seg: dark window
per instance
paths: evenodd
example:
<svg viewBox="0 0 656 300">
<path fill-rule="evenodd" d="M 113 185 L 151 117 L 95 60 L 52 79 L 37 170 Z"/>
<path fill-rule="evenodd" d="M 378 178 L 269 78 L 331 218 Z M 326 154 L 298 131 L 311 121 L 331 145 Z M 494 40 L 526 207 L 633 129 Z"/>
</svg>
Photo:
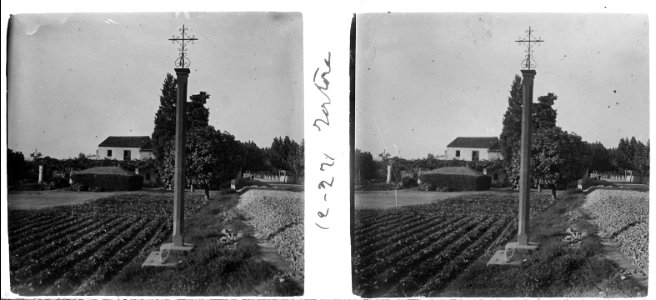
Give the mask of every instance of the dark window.
<svg viewBox="0 0 656 300">
<path fill-rule="evenodd" d="M 150 181 L 151 178 L 150 173 L 146 173 L 146 176 L 145 177 L 147 181 Z M 496 174 L 495 175 L 496 177 Z"/>
<path fill-rule="evenodd" d="M 495 181 L 498 180 L 499 176 L 498 177 L 498 173 L 494 173 L 493 176 L 493 178 Z"/>
<path fill-rule="evenodd" d="M 472 151 L 472 161 L 478 161 L 479 159 L 479 151 Z"/>
<path fill-rule="evenodd" d="M 456 150 L 455 156 L 458 157 L 460 157 L 460 150 Z"/>
<path fill-rule="evenodd" d="M 124 160 L 126 161 L 130 161 L 131 159 L 131 151 L 129 150 L 124 150 Z"/>
<path fill-rule="evenodd" d="M 107 157 L 112 157 L 112 150 L 107 150 Z"/>
</svg>

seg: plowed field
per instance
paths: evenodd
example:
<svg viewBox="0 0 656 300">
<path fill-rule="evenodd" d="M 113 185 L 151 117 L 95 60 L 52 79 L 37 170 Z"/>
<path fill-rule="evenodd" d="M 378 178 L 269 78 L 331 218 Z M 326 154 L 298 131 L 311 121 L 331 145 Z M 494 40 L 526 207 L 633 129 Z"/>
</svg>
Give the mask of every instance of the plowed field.
<svg viewBox="0 0 656 300">
<path fill-rule="evenodd" d="M 435 204 L 410 206 L 398 209 L 372 210 L 357 210 L 355 218 L 353 257 L 354 279 L 354 293 L 364 297 L 395 296 L 431 296 L 440 291 L 448 282 L 459 274 L 472 262 L 488 251 L 496 250 L 516 235 L 517 201 L 517 193 L 489 193 L 451 198 Z M 533 195 L 531 199 L 531 213 L 535 214 L 547 208 L 551 203 L 550 197 Z"/>
<path fill-rule="evenodd" d="M 154 194 L 137 194 L 106 198 L 78 205 L 36 210 L 9 210 L 8 230 L 10 261 L 10 280 L 12 292 L 24 295 L 83 295 L 94 294 L 140 252 L 153 250 L 170 237 L 171 226 L 172 194 L 158 193 Z M 202 207 L 202 196 L 190 197 L 186 200 L 185 214 L 189 216 Z"/>
</svg>

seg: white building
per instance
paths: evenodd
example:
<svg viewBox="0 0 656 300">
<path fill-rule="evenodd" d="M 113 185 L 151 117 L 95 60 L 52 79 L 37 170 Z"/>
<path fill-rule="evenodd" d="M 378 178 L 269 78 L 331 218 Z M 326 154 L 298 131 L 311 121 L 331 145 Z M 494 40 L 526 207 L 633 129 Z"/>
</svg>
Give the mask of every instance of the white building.
<svg viewBox="0 0 656 300">
<path fill-rule="evenodd" d="M 98 145 L 98 149 L 96 155 L 98 160 L 107 159 L 112 159 L 120 161 L 141 160 L 145 160 L 150 158 L 154 158 L 152 143 L 150 137 L 146 136 L 110 136 Z M 135 169 L 136 174 L 142 175 L 144 179 L 144 185 L 153 185 L 158 184 L 159 176 L 156 170 L 153 168 L 140 169 Z"/>
<path fill-rule="evenodd" d="M 98 159 L 113 159 L 121 161 L 138 160 L 144 160 L 150 158 L 154 158 L 153 149 L 150 137 L 146 136 L 110 136 L 98 145 L 97 155 Z"/>
<path fill-rule="evenodd" d="M 446 155 L 446 159 L 451 159 L 471 161 L 488 160 L 497 160 L 502 159 L 500 149 L 500 145 L 498 137 L 458 137 L 447 145 Z"/>
</svg>

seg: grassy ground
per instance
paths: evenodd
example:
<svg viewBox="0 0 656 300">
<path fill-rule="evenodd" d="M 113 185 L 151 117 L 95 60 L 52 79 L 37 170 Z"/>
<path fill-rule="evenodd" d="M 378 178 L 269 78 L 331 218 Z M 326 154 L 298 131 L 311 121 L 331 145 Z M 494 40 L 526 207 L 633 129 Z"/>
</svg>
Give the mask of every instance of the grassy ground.
<svg viewBox="0 0 656 300">
<path fill-rule="evenodd" d="M 428 204 L 440 201 L 446 199 L 466 195 L 478 195 L 486 193 L 507 193 L 512 191 L 508 189 L 493 189 L 486 191 L 473 191 L 451 192 L 429 192 L 412 189 L 406 189 L 402 190 L 398 190 L 396 194 L 398 197 L 398 207 L 414 205 Z M 395 191 L 356 191 L 354 195 L 355 205 L 355 209 L 375 209 L 394 208 L 397 204 L 397 199 L 395 196 Z"/>
<path fill-rule="evenodd" d="M 579 218 L 571 218 L 572 214 L 581 206 L 584 200 L 584 193 L 563 193 L 557 202 L 544 213 L 530 220 L 530 236 L 542 246 L 520 266 L 485 266 L 491 255 L 485 255 L 475 262 L 461 275 L 452 281 L 439 296 L 447 297 L 624 297 L 647 296 L 647 289 L 631 278 L 621 275 L 621 270 L 616 264 L 605 257 L 604 248 L 596 234 L 597 229 L 584 214 Z M 581 232 L 586 231 L 588 235 L 582 238 L 580 243 L 568 243 L 563 241 L 567 228 L 575 228 Z"/>
<path fill-rule="evenodd" d="M 214 195 L 213 200 L 197 214 L 186 220 L 185 242 L 193 244 L 195 248 L 186 258 L 183 263 L 174 268 L 140 267 L 150 251 L 145 251 L 131 262 L 111 281 L 101 290 L 100 295 L 139 295 L 150 296 L 173 295 L 200 296 L 220 296 L 224 295 L 237 296 L 280 296 L 303 295 L 302 286 L 287 276 L 268 260 L 264 260 L 257 241 L 252 235 L 252 228 L 243 223 L 243 218 L 232 210 L 238 202 L 238 196 L 234 194 Z M 224 229 L 236 236 L 236 241 L 221 240 Z"/>
<path fill-rule="evenodd" d="M 59 189 L 61 190 L 37 191 L 12 191 L 8 192 L 7 203 L 9 209 L 38 209 L 50 207 L 77 204 L 98 199 L 129 193 L 136 194 L 144 191 L 124 192 L 79 192 L 66 189 Z"/>
</svg>

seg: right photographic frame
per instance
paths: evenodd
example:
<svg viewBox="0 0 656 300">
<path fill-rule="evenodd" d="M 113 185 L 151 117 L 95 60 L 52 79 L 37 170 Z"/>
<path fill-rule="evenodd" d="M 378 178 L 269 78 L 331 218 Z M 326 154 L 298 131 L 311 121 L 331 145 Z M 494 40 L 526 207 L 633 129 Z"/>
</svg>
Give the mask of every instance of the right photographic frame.
<svg viewBox="0 0 656 300">
<path fill-rule="evenodd" d="M 355 67 L 350 79 L 354 82 L 353 113 L 352 222 L 351 231 L 353 294 L 364 297 L 646 297 L 648 289 L 649 181 L 649 22 L 647 14 L 544 13 L 387 13 L 356 14 L 351 48 Z"/>
</svg>

